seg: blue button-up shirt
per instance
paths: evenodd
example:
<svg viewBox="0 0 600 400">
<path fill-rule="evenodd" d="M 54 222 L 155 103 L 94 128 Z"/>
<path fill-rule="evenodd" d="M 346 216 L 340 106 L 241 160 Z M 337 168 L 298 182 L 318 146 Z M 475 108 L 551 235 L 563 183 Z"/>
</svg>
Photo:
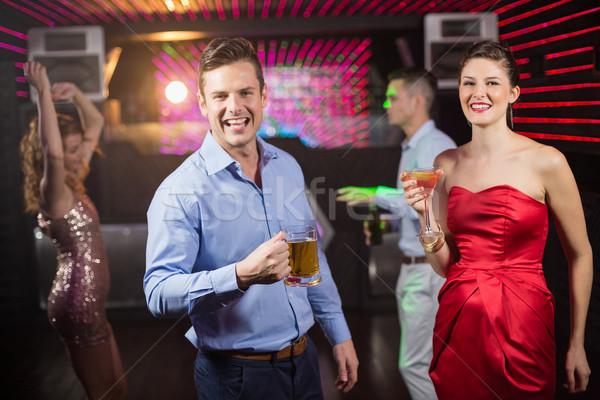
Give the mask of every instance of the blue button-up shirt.
<svg viewBox="0 0 600 400">
<path fill-rule="evenodd" d="M 423 124 L 411 138 L 402 144 L 402 154 L 398 173 L 397 190 L 393 191 L 381 189 L 377 190 L 375 199 L 378 206 L 388 210 L 400 218 L 400 237 L 398 245 L 403 254 L 407 256 L 424 256 L 424 250 L 416 235 L 420 233 L 421 227 L 416 211 L 407 204 L 403 196 L 402 182 L 399 178 L 400 172 L 409 169 L 432 167 L 435 159 L 440 153 L 448 149 L 457 147 L 452 139 L 437 128 L 433 120 L 429 120 Z"/>
<path fill-rule="evenodd" d="M 324 254 L 318 245 L 319 261 L 322 279 L 321 283 L 309 288 L 288 287 L 281 281 L 268 285 L 252 285 L 245 291 L 238 289 L 234 265 L 288 225 L 305 224 L 316 225 L 306 197 L 304 178 L 300 167 L 292 156 L 257 137 L 262 181 L 262 190 L 242 172 L 241 166 L 218 144 L 209 131 L 200 149 L 184 161 L 158 188 L 148 211 L 148 234 L 144 288 L 149 309 L 155 316 L 173 316 L 188 312 L 193 326 L 185 336 L 197 347 L 205 350 L 278 351 L 305 333 L 317 319 L 332 346 L 351 338 L 341 307 L 341 301 Z"/>
</svg>

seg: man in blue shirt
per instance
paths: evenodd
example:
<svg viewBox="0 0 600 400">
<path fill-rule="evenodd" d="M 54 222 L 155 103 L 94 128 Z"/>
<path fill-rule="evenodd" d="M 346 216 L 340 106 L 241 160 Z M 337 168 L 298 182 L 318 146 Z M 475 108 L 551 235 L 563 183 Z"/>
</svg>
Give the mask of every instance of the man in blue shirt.
<svg viewBox="0 0 600 400">
<path fill-rule="evenodd" d="M 413 400 L 431 400 L 437 398 L 428 372 L 432 357 L 432 346 L 433 326 L 438 307 L 437 295 L 444 282 L 443 278 L 436 274 L 428 263 L 422 246 L 416 235 L 420 232 L 420 224 L 417 214 L 406 202 L 403 196 L 402 183 L 398 178 L 397 189 L 381 187 L 375 188 L 364 188 L 350 187 L 340 189 L 338 200 L 347 201 L 349 205 L 365 204 L 374 204 L 391 212 L 400 218 L 400 237 L 398 245 L 402 253 L 401 268 L 396 287 L 396 297 L 401 330 L 399 369 Z M 385 103 L 389 124 L 401 126 L 406 136 L 402 144 L 402 153 L 398 174 L 408 169 L 431 167 L 436 156 L 444 150 L 456 147 L 453 140 L 435 127 L 434 121 L 430 119 L 430 112 L 434 99 L 437 84 L 435 78 L 425 70 L 398 70 L 390 74 Z M 364 230 L 369 244 L 368 230 Z"/>
<path fill-rule="evenodd" d="M 322 282 L 312 287 L 288 287 L 281 280 L 290 272 L 288 247 L 282 229 L 287 225 L 314 224 L 314 219 L 305 195 L 303 174 L 297 162 L 288 154 L 256 137 L 262 118 L 262 110 L 267 104 L 267 89 L 257 55 L 247 39 L 214 39 L 203 52 L 199 65 L 199 106 L 211 126 L 200 149 L 183 162 L 158 188 L 148 211 L 147 263 L 144 285 L 149 310 L 156 316 L 189 315 L 193 326 L 185 336 L 198 348 L 194 376 L 199 399 L 318 399 L 322 396 L 316 348 L 306 334 L 316 318 L 333 348 L 333 355 L 338 367 L 337 388 L 347 393 L 356 384 L 358 362 L 349 330 L 342 311 L 340 298 L 325 257 L 319 246 L 318 251 Z"/>
</svg>

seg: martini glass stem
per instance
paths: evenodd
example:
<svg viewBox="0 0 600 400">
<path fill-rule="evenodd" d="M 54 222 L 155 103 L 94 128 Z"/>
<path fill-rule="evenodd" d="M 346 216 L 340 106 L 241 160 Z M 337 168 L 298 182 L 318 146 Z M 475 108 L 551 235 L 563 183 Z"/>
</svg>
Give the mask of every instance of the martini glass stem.
<svg viewBox="0 0 600 400">
<path fill-rule="evenodd" d="M 424 200 L 425 210 L 425 232 L 431 232 L 430 218 L 429 211 L 429 201 L 427 196 Z"/>
</svg>

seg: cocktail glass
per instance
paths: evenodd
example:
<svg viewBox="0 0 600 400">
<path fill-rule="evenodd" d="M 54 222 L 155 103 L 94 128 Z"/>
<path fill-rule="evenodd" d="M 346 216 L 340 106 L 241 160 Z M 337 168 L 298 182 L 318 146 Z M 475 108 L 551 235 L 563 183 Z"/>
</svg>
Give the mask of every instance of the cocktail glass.
<svg viewBox="0 0 600 400">
<path fill-rule="evenodd" d="M 420 186 L 424 188 L 425 200 L 424 198 L 425 206 L 425 226 L 417 236 L 422 240 L 426 238 L 435 239 L 443 234 L 441 232 L 432 230 L 431 228 L 429 210 L 429 200 L 440 175 L 442 174 L 442 167 L 431 167 L 429 168 L 421 168 L 406 170 L 406 174 L 402 181 L 413 180 L 417 180 L 417 186 Z"/>
</svg>

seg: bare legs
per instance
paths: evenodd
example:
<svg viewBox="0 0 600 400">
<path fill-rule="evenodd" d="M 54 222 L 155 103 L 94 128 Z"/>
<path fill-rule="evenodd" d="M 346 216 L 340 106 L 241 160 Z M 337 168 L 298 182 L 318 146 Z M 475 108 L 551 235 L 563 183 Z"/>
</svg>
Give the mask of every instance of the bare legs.
<svg viewBox="0 0 600 400">
<path fill-rule="evenodd" d="M 112 328 L 109 323 L 110 336 L 106 343 L 94 346 L 82 347 L 67 347 L 67 354 L 76 373 L 83 385 L 89 400 L 121 400 L 126 398 L 127 390 L 127 385 L 120 356 Z"/>
</svg>

